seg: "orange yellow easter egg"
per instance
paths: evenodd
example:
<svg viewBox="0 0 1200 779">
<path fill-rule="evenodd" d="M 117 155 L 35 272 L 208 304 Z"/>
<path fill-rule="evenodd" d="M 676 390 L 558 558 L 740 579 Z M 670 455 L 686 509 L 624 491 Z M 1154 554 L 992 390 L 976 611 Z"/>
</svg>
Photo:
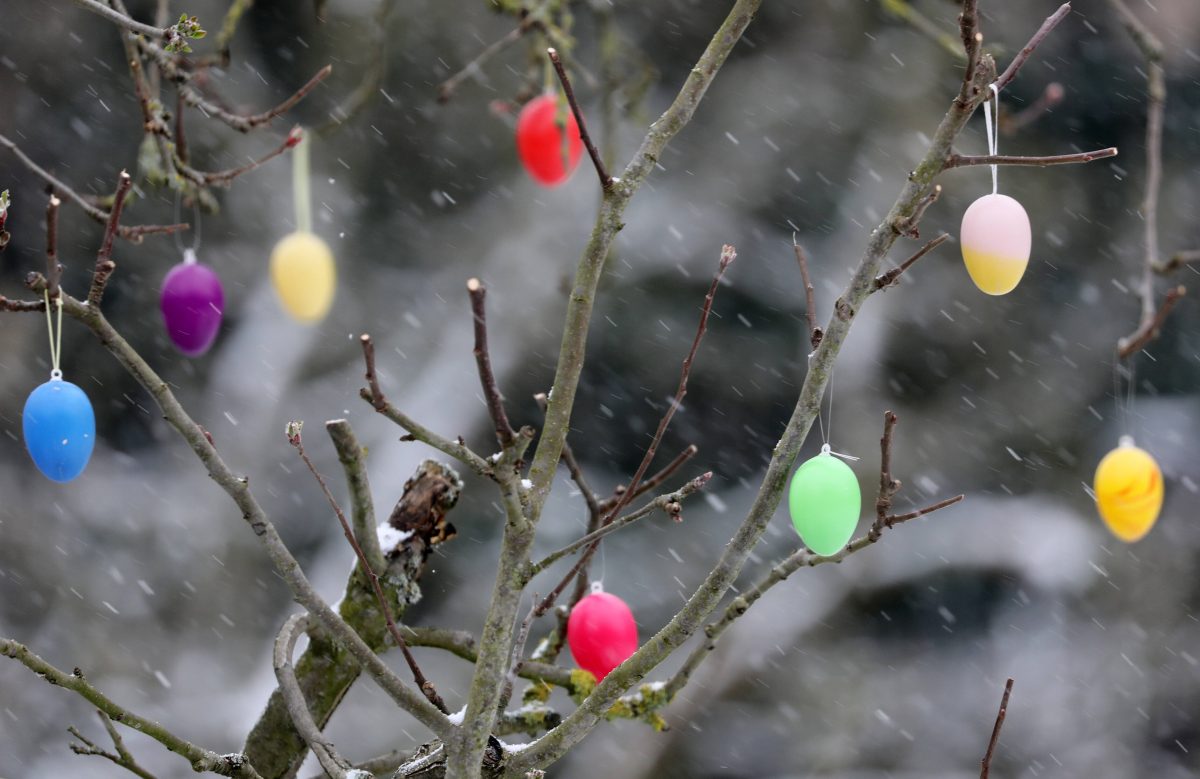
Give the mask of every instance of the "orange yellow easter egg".
<svg viewBox="0 0 1200 779">
<path fill-rule="evenodd" d="M 1002 295 L 1011 291 L 1017 286 L 1027 267 L 1031 251 L 1031 229 L 1027 212 L 1014 198 L 1000 194 L 990 194 L 979 198 L 968 208 L 963 217 L 960 233 L 960 242 L 964 261 L 971 279 L 980 290 L 989 295 Z"/>
<path fill-rule="evenodd" d="M 1140 540 L 1153 528 L 1162 506 L 1164 489 L 1161 469 L 1150 454 L 1124 440 L 1121 445 L 1107 454 L 1098 465 L 1094 480 L 1094 490 L 1099 513 L 1111 532 L 1121 540 L 1130 543 Z"/>
<path fill-rule="evenodd" d="M 321 320 L 328 312 L 333 302 L 336 286 L 336 269 L 332 252 L 326 243 L 316 235 L 309 232 L 298 231 L 290 234 L 279 241 L 273 249 L 270 260 L 270 273 L 274 287 L 285 310 L 295 319 L 302 322 L 315 322 Z"/>
</svg>

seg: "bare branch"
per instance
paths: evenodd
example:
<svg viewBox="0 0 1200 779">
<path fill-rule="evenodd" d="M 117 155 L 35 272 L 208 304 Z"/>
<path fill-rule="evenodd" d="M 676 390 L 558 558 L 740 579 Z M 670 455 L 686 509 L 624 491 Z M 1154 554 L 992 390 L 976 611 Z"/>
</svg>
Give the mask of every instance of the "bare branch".
<svg viewBox="0 0 1200 779">
<path fill-rule="evenodd" d="M 1008 678 L 1004 690 L 992 733 L 984 756 L 981 762 L 981 770 L 980 779 L 988 779 L 990 772 L 990 768 L 994 753 L 1006 715 L 1010 697 L 1014 682 L 1013 678 Z"/>
<path fill-rule="evenodd" d="M 678 506 L 683 499 L 704 487 L 712 477 L 712 472 L 707 472 L 687 483 L 675 492 L 660 496 L 641 508 L 594 531 L 587 534 L 563 548 L 551 553 L 530 567 L 530 578 L 560 559 L 575 552 L 588 545 L 596 542 L 607 535 L 651 514 L 656 510 L 661 510 L 668 514 L 674 521 L 681 521 L 682 517 Z"/>
<path fill-rule="evenodd" d="M 56 194 L 64 196 L 76 204 L 92 219 L 102 224 L 108 223 L 110 213 L 94 205 L 73 189 L 39 166 L 8 138 L 0 133 L 0 146 L 12 152 L 25 167 L 44 180 Z M 175 224 L 171 225 L 154 225 L 120 226 L 117 233 L 122 239 L 139 242 L 143 236 L 150 234 L 164 233 L 168 234 L 188 229 L 188 224 Z"/>
<path fill-rule="evenodd" d="M 208 100 L 190 85 L 181 82 L 178 86 L 180 93 L 187 104 L 200 110 L 207 115 L 214 117 L 236 130 L 246 133 L 270 122 L 293 107 L 317 87 L 332 71 L 332 65 L 326 65 L 314 75 L 311 79 L 288 98 L 273 108 L 261 113 L 247 116 L 233 113 Z"/>
<path fill-rule="evenodd" d="M 75 754 L 100 756 L 136 775 L 142 779 L 156 779 L 152 774 L 138 764 L 126 747 L 122 738 L 111 719 L 104 711 L 97 710 L 97 714 L 113 743 L 116 754 L 111 753 L 101 748 L 85 737 L 74 726 L 67 729 L 81 744 L 71 744 L 70 748 Z"/>
<path fill-rule="evenodd" d="M 1165 275 L 1173 272 L 1187 265 L 1200 263 L 1200 250 L 1186 250 L 1184 251 L 1176 252 L 1167 262 L 1156 264 L 1154 269 L 1157 273 Z"/>
<path fill-rule="evenodd" d="M 810 344 L 814 350 L 819 347 L 823 332 L 817 324 L 814 286 L 811 280 L 806 254 L 802 247 L 797 243 L 793 232 L 793 247 L 796 258 L 799 265 L 803 284 L 805 289 L 806 307 L 805 315 L 808 326 Z"/>
<path fill-rule="evenodd" d="M 209 771 L 225 776 L 243 779 L 262 779 L 241 755 L 221 755 L 180 738 L 156 722 L 142 717 L 114 702 L 90 684 L 80 672 L 67 673 L 50 664 L 21 644 L 10 639 L 0 638 L 0 655 L 16 660 L 51 684 L 76 693 L 109 717 L 148 736 L 189 761 L 197 772 Z"/>
<path fill-rule="evenodd" d="M 919 238 L 919 224 L 928 208 L 938 200 L 942 192 L 941 184 L 934 186 L 916 205 L 911 214 L 898 219 L 892 223 L 892 228 L 900 235 L 915 239 Z"/>
<path fill-rule="evenodd" d="M 360 337 L 366 368 L 365 376 L 369 386 L 360 390 L 360 396 L 374 407 L 377 412 L 388 418 L 407 431 L 413 440 L 418 440 L 460 461 L 480 476 L 491 477 L 493 469 L 489 463 L 461 442 L 453 442 L 440 436 L 416 422 L 391 404 L 381 390 L 376 372 L 373 340 L 369 334 L 364 333 Z"/>
<path fill-rule="evenodd" d="M 977 0 L 964 0 L 959 18 L 960 36 L 965 54 L 966 62 L 963 79 L 956 105 L 962 110 L 973 108 L 977 101 L 980 90 L 976 80 L 976 73 L 981 61 L 982 51 L 982 35 L 978 30 L 978 20 Z"/>
<path fill-rule="evenodd" d="M 378 571 L 384 570 L 386 562 L 380 546 L 372 496 L 365 461 L 365 453 L 358 441 L 349 422 L 343 418 L 326 422 L 326 429 L 338 454 L 351 496 L 351 518 L 355 537 L 372 569 Z"/>
<path fill-rule="evenodd" d="M 875 290 L 885 289 L 896 284 L 903 273 L 927 254 L 952 237 L 948 234 L 944 233 L 930 241 L 896 268 L 888 271 L 876 277 L 875 282 Z"/>
<path fill-rule="evenodd" d="M 244 174 L 255 170 L 271 160 L 283 154 L 298 145 L 302 138 L 302 129 L 297 125 L 285 138 L 280 145 L 262 157 L 240 166 L 220 171 L 206 172 L 197 170 L 188 165 L 185 157 L 178 153 L 179 145 L 173 163 L 177 171 L 186 178 L 201 186 L 229 186 L 234 179 Z"/>
<path fill-rule="evenodd" d="M 425 677 L 396 624 L 393 612 L 383 591 L 378 576 L 359 543 L 344 513 L 329 489 L 327 483 L 317 470 L 304 449 L 301 432 L 302 422 L 292 421 L 287 426 L 287 437 L 318 484 L 341 524 L 345 538 L 355 552 L 358 562 L 369 581 L 389 631 L 396 645 L 401 651 L 418 687 L 428 700 L 444 714 L 450 713 L 433 684 Z"/>
<path fill-rule="evenodd" d="M 153 40 L 162 40 L 165 36 L 165 29 L 151 26 L 137 21 L 96 0 L 72 0 L 75 4 L 116 24 L 134 33 L 146 36 Z"/>
<path fill-rule="evenodd" d="M 1060 155 L 1044 156 L 980 155 L 964 155 L 953 153 L 946 159 L 946 169 L 969 166 L 988 165 L 1030 166 L 1044 167 L 1056 165 L 1084 163 L 1117 156 L 1119 150 L 1115 147 L 1085 152 Z"/>
<path fill-rule="evenodd" d="M 118 231 L 121 213 L 128 193 L 132 187 L 132 179 L 126 171 L 122 170 L 119 175 L 117 187 L 99 252 L 96 259 L 92 282 L 88 295 L 88 304 L 96 308 L 100 306 L 104 291 L 108 280 L 117 265 L 111 259 L 114 239 Z"/>
<path fill-rule="evenodd" d="M 1068 1 L 1062 5 L 1050 16 L 1043 23 L 1025 46 L 1021 49 L 1001 75 L 996 80 L 995 85 L 998 90 L 1002 90 L 1014 80 L 1018 72 L 1035 50 L 1049 34 L 1071 11 L 1071 5 Z"/>
<path fill-rule="evenodd" d="M 1153 311 L 1149 320 L 1144 320 L 1134 332 L 1118 341 L 1117 351 L 1119 358 L 1124 359 L 1138 352 L 1151 341 L 1157 338 L 1167 317 L 1180 299 L 1186 295 L 1186 288 L 1181 285 L 1169 290 L 1157 310 Z"/>
<path fill-rule="evenodd" d="M 440 104 L 448 102 L 461 82 L 471 75 L 478 72 L 484 63 L 521 39 L 528 30 L 540 25 L 531 15 L 524 18 L 519 25 L 504 36 L 486 47 L 460 70 L 442 82 L 437 89 L 438 95 L 437 99 Z"/>
<path fill-rule="evenodd" d="M 612 187 L 613 181 L 606 168 L 603 161 L 588 132 L 585 118 L 576 100 L 570 80 L 555 48 L 548 48 L 547 54 L 551 61 L 562 85 L 568 102 L 577 122 L 581 138 L 591 158 L 603 189 L 608 190 Z"/>
<path fill-rule="evenodd" d="M 502 396 L 493 373 L 489 353 L 485 302 L 486 288 L 476 277 L 467 281 L 467 286 L 473 315 L 474 347 L 473 352 L 476 362 L 481 386 L 490 416 L 493 422 L 497 439 L 501 447 L 506 449 L 512 446 L 515 440 L 515 433 L 507 417 Z"/>
<path fill-rule="evenodd" d="M 646 478 L 642 482 L 635 490 L 631 500 L 635 499 L 655 489 L 666 481 L 698 453 L 698 447 L 692 443 L 683 450 L 665 466 L 654 474 Z M 627 490 L 626 485 L 620 485 L 615 492 L 614 496 L 604 500 L 601 504 L 602 509 L 607 512 L 620 500 Z"/>
<path fill-rule="evenodd" d="M 300 633 L 311 626 L 311 616 L 306 613 L 292 615 L 286 620 L 276 637 L 273 653 L 273 665 L 279 686 L 287 705 L 288 712 L 296 729 L 315 755 L 327 776 L 336 779 L 347 779 L 352 767 L 349 762 L 339 754 L 314 722 L 292 666 L 292 659 L 295 645 Z"/>
</svg>

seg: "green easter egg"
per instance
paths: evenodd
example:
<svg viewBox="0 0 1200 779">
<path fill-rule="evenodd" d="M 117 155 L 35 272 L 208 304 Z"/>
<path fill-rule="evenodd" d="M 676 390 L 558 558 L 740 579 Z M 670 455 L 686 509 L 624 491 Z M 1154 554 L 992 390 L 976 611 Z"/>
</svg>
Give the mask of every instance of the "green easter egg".
<svg viewBox="0 0 1200 779">
<path fill-rule="evenodd" d="M 814 553 L 824 556 L 835 554 L 848 543 L 857 525 L 861 508 L 861 494 L 856 475 L 846 463 L 830 454 L 823 453 L 803 463 L 796 471 L 791 480 L 789 492 L 789 510 L 794 527 L 804 543 Z"/>
</svg>

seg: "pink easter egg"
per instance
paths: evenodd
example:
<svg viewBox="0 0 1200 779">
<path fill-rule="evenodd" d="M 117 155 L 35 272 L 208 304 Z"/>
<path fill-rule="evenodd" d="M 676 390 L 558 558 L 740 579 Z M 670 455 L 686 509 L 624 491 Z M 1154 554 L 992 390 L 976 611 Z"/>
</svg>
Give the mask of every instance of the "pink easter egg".
<svg viewBox="0 0 1200 779">
<path fill-rule="evenodd" d="M 223 288 L 217 275 L 210 267 L 196 262 L 185 261 L 173 267 L 164 279 L 161 290 L 160 306 L 169 337 L 179 351 L 188 356 L 198 356 L 206 352 L 215 340 L 221 324 L 224 302 Z"/>
<path fill-rule="evenodd" d="M 1026 211 L 1014 198 L 1000 194 L 990 194 L 979 198 L 968 208 L 963 217 L 960 234 L 960 241 L 963 258 L 971 279 L 980 290 L 989 295 L 1002 295 L 1011 291 L 1017 286 L 1027 267 L 1031 251 L 1031 227 Z"/>
</svg>

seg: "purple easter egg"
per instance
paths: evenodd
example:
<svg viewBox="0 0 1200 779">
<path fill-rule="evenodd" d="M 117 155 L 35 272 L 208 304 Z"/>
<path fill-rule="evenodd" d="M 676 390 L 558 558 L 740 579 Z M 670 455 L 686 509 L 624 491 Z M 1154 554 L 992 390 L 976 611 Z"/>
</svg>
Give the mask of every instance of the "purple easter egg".
<svg viewBox="0 0 1200 779">
<path fill-rule="evenodd" d="M 194 255 L 171 269 L 162 283 L 160 306 L 168 333 L 175 346 L 185 355 L 194 357 L 204 353 L 212 346 L 220 327 L 224 304 L 223 288 L 217 275 L 210 267 L 194 261 Z"/>
</svg>

